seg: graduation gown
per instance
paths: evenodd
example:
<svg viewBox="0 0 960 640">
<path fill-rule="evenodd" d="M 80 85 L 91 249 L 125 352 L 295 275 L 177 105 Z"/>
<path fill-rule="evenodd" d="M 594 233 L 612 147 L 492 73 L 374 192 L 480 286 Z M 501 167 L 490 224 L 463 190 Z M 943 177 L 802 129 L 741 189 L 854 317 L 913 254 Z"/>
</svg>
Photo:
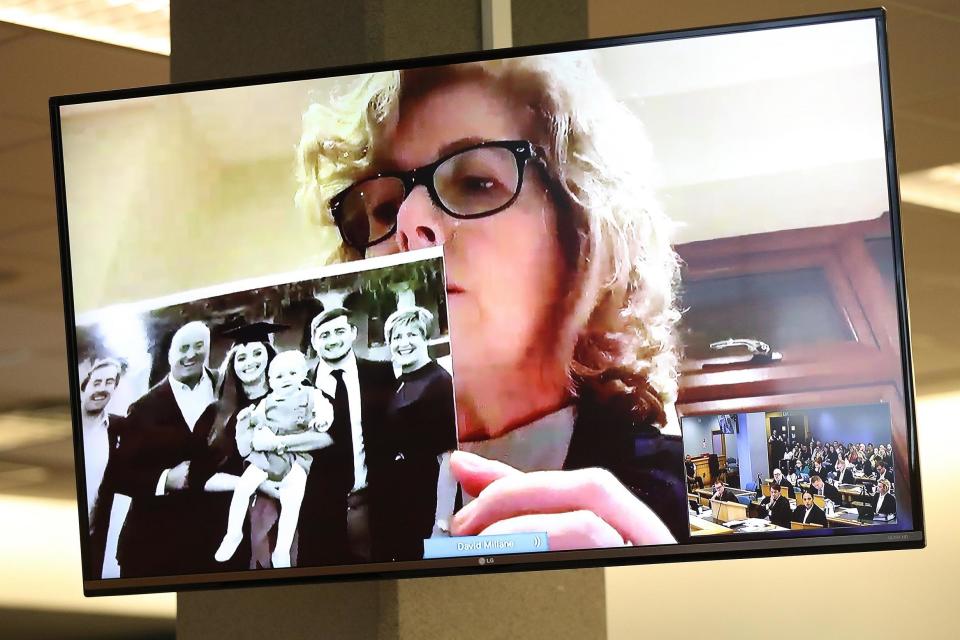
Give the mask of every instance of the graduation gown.
<svg viewBox="0 0 960 640">
<path fill-rule="evenodd" d="M 192 474 L 185 490 L 156 495 L 156 488 L 162 472 L 186 461 L 204 466 L 209 456 L 207 440 L 216 412 L 216 403 L 209 405 L 191 430 L 184 419 L 168 379 L 164 378 L 130 407 L 125 431 L 117 450 L 118 462 L 122 468 L 117 475 L 117 492 L 130 496 L 131 504 L 118 544 L 118 556 L 122 577 L 163 576 L 223 570 L 224 566 L 214 560 L 214 554 L 225 532 L 225 513 L 220 505 L 229 492 L 221 494 L 203 492 L 203 481 Z"/>
<path fill-rule="evenodd" d="M 881 496 L 879 493 L 873 496 L 872 502 L 875 512 L 879 514 L 896 516 L 897 512 L 896 501 L 894 494 L 888 492 L 883 498 L 883 502 L 878 510 L 878 506 Z"/>
</svg>

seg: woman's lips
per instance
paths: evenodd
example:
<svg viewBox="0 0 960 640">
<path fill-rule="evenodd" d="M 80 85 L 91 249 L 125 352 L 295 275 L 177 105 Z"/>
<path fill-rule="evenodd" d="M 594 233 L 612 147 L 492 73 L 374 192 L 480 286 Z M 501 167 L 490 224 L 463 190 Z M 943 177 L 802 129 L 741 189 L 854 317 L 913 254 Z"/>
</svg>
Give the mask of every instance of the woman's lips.
<svg viewBox="0 0 960 640">
<path fill-rule="evenodd" d="M 464 293 L 464 289 L 458 285 L 454 284 L 448 284 L 446 288 L 447 295 L 453 294 L 457 294 Z"/>
</svg>

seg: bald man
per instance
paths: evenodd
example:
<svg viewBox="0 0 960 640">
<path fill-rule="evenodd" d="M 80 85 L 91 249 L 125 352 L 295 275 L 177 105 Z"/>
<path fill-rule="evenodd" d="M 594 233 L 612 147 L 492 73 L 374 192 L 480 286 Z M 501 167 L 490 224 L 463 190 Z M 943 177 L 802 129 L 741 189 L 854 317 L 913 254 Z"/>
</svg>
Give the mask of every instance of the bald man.
<svg viewBox="0 0 960 640">
<path fill-rule="evenodd" d="M 130 407 L 124 436 L 121 440 L 118 452 L 121 468 L 118 492 L 131 496 L 132 503 L 118 543 L 118 557 L 122 577 L 169 575 L 216 569 L 213 557 L 222 531 L 219 523 L 210 520 L 217 515 L 203 486 L 192 486 L 189 480 L 190 464 L 207 453 L 210 430 L 215 416 L 214 375 L 208 367 L 210 331 L 202 322 L 191 322 L 179 328 L 173 335 L 167 355 L 170 373 Z"/>
</svg>

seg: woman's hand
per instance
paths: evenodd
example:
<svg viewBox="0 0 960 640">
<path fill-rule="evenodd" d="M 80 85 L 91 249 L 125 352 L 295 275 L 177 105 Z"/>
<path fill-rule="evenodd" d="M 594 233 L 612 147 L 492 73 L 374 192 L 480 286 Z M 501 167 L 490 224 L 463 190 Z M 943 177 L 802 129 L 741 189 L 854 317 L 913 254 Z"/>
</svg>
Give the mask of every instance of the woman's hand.
<svg viewBox="0 0 960 640">
<path fill-rule="evenodd" d="M 478 497 L 453 516 L 451 523 L 451 534 L 456 536 L 475 535 L 493 535 L 530 532 L 547 532 L 550 550 L 557 550 L 676 543 L 675 539 L 657 515 L 634 495 L 607 470 L 596 468 L 568 471 L 546 471 L 523 473 L 505 464 L 462 451 L 454 451 L 451 457 L 451 469 L 466 493 Z"/>
</svg>

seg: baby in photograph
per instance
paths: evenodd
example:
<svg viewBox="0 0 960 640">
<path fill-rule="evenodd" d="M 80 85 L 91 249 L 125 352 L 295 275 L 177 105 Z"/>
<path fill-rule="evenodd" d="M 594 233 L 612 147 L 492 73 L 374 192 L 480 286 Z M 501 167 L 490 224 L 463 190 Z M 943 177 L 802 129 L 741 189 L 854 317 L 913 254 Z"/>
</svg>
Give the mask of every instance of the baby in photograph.
<svg viewBox="0 0 960 640">
<path fill-rule="evenodd" d="M 308 368 L 304 355 L 298 351 L 287 351 L 279 354 L 272 361 L 268 370 L 269 394 L 254 407 L 249 407 L 238 414 L 236 436 L 239 453 L 249 463 L 236 485 L 230 505 L 226 535 L 215 555 L 216 561 L 225 562 L 233 556 L 243 537 L 242 529 L 251 497 L 260 487 L 269 483 L 276 483 L 276 493 L 281 505 L 276 546 L 271 558 L 273 567 L 289 567 L 291 549 L 312 457 L 308 453 L 286 451 L 282 446 L 274 450 L 255 450 L 253 446 L 258 433 L 268 429 L 273 435 L 283 436 L 301 433 L 311 429 L 321 432 L 328 430 L 333 420 L 333 408 L 329 401 L 316 389 L 304 384 Z"/>
</svg>

